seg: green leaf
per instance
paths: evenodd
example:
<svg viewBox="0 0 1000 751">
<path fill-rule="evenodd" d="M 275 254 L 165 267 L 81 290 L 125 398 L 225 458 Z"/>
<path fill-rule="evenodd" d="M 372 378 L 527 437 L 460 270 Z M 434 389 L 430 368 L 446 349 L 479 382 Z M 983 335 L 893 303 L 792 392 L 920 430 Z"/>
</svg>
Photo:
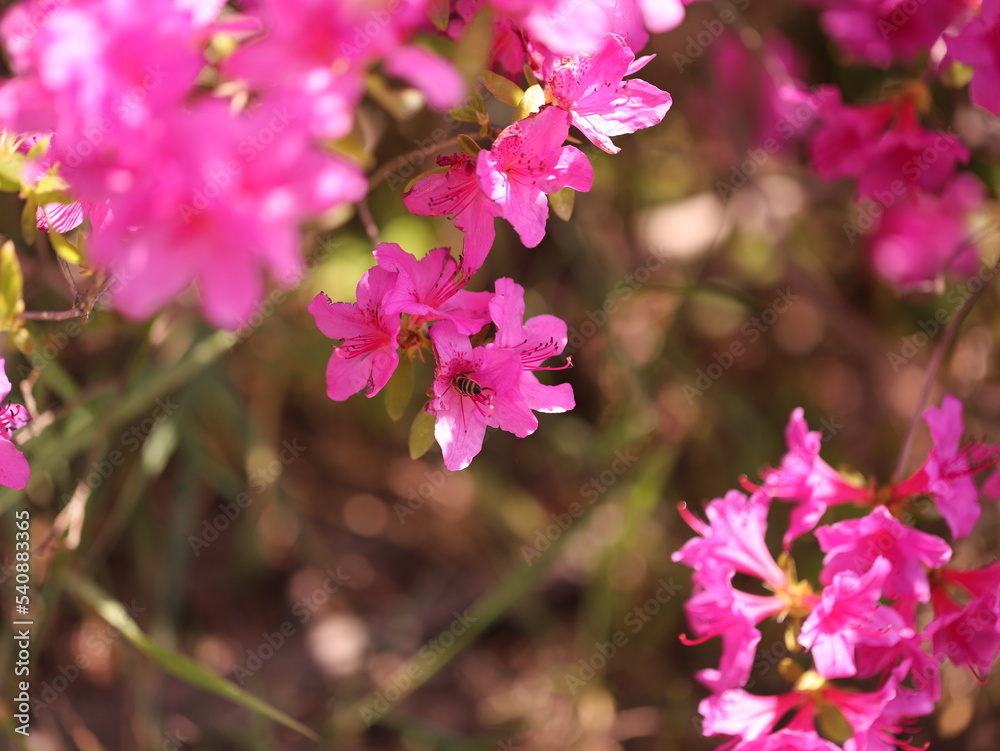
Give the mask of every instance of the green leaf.
<svg viewBox="0 0 1000 751">
<path fill-rule="evenodd" d="M 314 741 L 320 740 L 315 732 L 259 698 L 239 688 L 234 684 L 211 672 L 190 658 L 176 653 L 154 642 L 141 630 L 122 605 L 90 581 L 69 573 L 67 579 L 68 591 L 91 607 L 99 616 L 116 629 L 141 652 L 157 663 L 167 672 L 197 688 L 225 699 L 279 723 Z"/>
<path fill-rule="evenodd" d="M 531 68 L 529 64 L 526 63 L 523 68 L 523 73 L 528 84 L 530 88 L 530 86 L 538 85 L 539 81 Z"/>
<path fill-rule="evenodd" d="M 393 421 L 398 421 L 405 413 L 413 393 L 414 381 L 414 369 L 411 357 L 405 356 L 400 361 L 395 372 L 386 386 L 385 393 L 385 404 L 388 415 Z"/>
<path fill-rule="evenodd" d="M 450 117 L 455 120 L 461 122 L 475 123 L 479 125 L 480 113 L 481 112 L 470 106 L 464 105 L 452 109 L 449 113 Z"/>
<path fill-rule="evenodd" d="M 40 138 L 30 150 L 27 155 L 29 159 L 37 159 L 45 155 L 49 148 L 51 140 L 51 136 L 46 136 L 45 138 Z"/>
<path fill-rule="evenodd" d="M 65 236 L 57 232 L 50 230 L 48 236 L 54 250 L 58 255 L 68 262 L 78 265 L 81 263 L 81 255 L 78 249 L 67 240 Z"/>
<path fill-rule="evenodd" d="M 26 202 L 21 214 L 20 226 L 23 240 L 27 244 L 34 244 L 37 238 L 37 211 L 38 205 L 33 199 L 28 199 Z"/>
<path fill-rule="evenodd" d="M 450 14 L 450 0 L 429 0 L 427 10 L 430 19 L 436 28 L 442 32 L 447 30 L 449 24 Z"/>
<path fill-rule="evenodd" d="M 469 90 L 473 90 L 481 72 L 487 67 L 490 51 L 492 46 L 493 32 L 492 15 L 487 8 L 475 15 L 466 25 L 457 43 L 452 59 L 453 64 L 462 76 Z M 469 104 L 476 108 L 476 103 L 470 99 Z M 482 104 L 477 105 L 482 112 Z"/>
<path fill-rule="evenodd" d="M 409 451 L 411 459 L 419 459 L 433 446 L 435 441 L 434 432 L 435 418 L 422 408 L 417 414 L 411 426 L 409 441 Z"/>
<path fill-rule="evenodd" d="M 475 160 L 482 149 L 476 141 L 466 134 L 460 134 L 457 138 L 459 144 L 463 151 L 469 156 Z"/>
<path fill-rule="evenodd" d="M 20 192 L 21 188 L 21 171 L 24 161 L 24 155 L 15 152 L 0 155 L 0 191 L 13 192 Z"/>
<path fill-rule="evenodd" d="M 8 240 L 0 248 L 0 329 L 13 328 L 24 309 L 23 296 L 23 277 L 21 267 L 12 242 Z"/>
<path fill-rule="evenodd" d="M 524 96 L 516 107 L 514 115 L 513 122 L 517 122 L 526 118 L 531 114 L 538 111 L 545 103 L 545 95 L 541 86 L 537 84 L 529 87 L 524 93 Z"/>
<path fill-rule="evenodd" d="M 516 107 L 520 104 L 526 93 L 517 85 L 505 77 L 499 75 L 488 70 L 483 70 L 480 77 L 485 86 L 495 98 L 511 106 Z"/>
<path fill-rule="evenodd" d="M 556 192 L 548 195 L 548 199 L 554 213 L 558 217 L 564 221 L 569 221 L 572 216 L 574 208 L 576 191 L 568 187 L 566 187 Z"/>
</svg>

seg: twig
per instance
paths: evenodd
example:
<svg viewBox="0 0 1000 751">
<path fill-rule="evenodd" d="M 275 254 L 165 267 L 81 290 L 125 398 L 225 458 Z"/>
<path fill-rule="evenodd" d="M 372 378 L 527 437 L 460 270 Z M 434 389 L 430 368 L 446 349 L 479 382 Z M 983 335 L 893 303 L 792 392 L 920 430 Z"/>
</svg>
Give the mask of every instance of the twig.
<svg viewBox="0 0 1000 751">
<path fill-rule="evenodd" d="M 917 428 L 945 354 L 950 347 L 962 323 L 982 294 L 989 285 L 983 284 L 980 288 L 968 297 L 950 320 L 932 354 L 927 366 L 926 377 L 898 457 L 892 476 L 895 482 L 900 480 Z M 995 274 L 1000 266 L 996 263 L 991 269 L 991 274 Z"/>
<path fill-rule="evenodd" d="M 401 167 L 416 157 L 428 155 L 459 144 L 458 136 L 452 138 L 412 150 L 393 159 L 372 173 L 369 179 L 369 188 L 373 189 L 387 177 Z"/>
</svg>

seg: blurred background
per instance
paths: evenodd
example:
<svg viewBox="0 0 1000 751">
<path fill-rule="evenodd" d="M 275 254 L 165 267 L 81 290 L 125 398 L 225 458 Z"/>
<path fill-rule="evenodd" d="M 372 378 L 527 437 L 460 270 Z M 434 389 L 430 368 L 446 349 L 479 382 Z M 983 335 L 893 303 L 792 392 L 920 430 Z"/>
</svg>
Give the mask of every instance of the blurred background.
<svg viewBox="0 0 1000 751">
<path fill-rule="evenodd" d="M 725 5 L 694 4 L 681 28 L 653 40 L 643 78 L 672 93 L 675 104 L 660 127 L 618 139 L 622 152 L 613 158 L 584 143 L 598 175 L 592 193 L 578 195 L 570 223 L 551 216 L 543 245 L 526 250 L 504 222 L 486 266 L 469 287 L 483 290 L 504 275 L 526 287 L 528 314 L 554 313 L 568 321 L 573 369 L 544 375 L 573 384 L 578 408 L 567 415 L 541 415 L 539 430 L 526 440 L 490 430 L 483 451 L 466 472 L 446 472 L 436 446 L 418 461 L 408 458 L 408 430 L 431 378 L 431 363 L 418 364 L 415 395 L 401 421 L 389 420 L 382 398 L 333 403 L 325 395 L 324 370 L 332 348 L 304 309 L 318 292 L 349 302 L 373 245 L 359 217 L 308 237 L 309 275 L 271 297 L 252 327 L 227 336 L 201 323 L 193 295 L 148 323 L 131 323 L 100 309 L 86 322 L 29 322 L 37 352 L 28 359 L 0 340 L 18 403 L 33 403 L 38 415 L 26 448 L 35 475 L 27 493 L 0 492 L 0 598 L 12 601 L 13 507 L 30 509 L 34 557 L 33 733 L 27 742 L 10 732 L 11 708 L 3 706 L 4 749 L 503 749 L 588 751 L 715 748 L 699 731 L 697 703 L 708 694 L 691 676 L 718 660 L 718 640 L 691 648 L 680 644 L 690 573 L 669 557 L 691 534 L 675 509 L 681 500 L 695 509 L 781 460 L 789 412 L 802 405 L 811 428 L 824 431 L 824 458 L 884 482 L 890 478 L 942 332 L 926 331 L 939 310 L 950 319 L 970 292 L 960 284 L 903 297 L 875 277 L 866 261 L 864 238 L 845 239 L 854 185 L 823 183 L 807 168 L 797 134 L 761 154 L 765 74 L 759 43 L 786 50 L 791 70 L 809 85 L 837 83 L 848 101 L 871 101 L 908 72 L 846 67 L 820 32 L 813 9 L 787 1 L 753 5 L 719 35 L 703 33 Z M 448 221 L 410 216 L 401 203 L 402 186 L 433 162 L 412 150 L 438 127 L 456 136 L 455 124 L 425 110 L 399 123 L 372 101 L 361 111 L 361 142 L 382 177 L 366 206 L 381 237 L 417 254 L 461 241 Z M 930 394 L 935 405 L 946 391 L 965 400 L 968 432 L 1000 441 L 996 294 L 992 284 L 962 324 Z M 967 672 L 945 666 L 941 707 L 913 738 L 936 749 L 995 749 L 1000 681 L 978 686 Z M 176 676 L 121 634 L 120 610 L 156 643 L 254 694 L 322 736 L 315 741 Z M 964 90 L 935 91 L 936 116 L 974 146 L 973 168 L 994 191 L 1000 126 L 968 104 Z M 73 303 L 52 253 L 20 247 L 29 310 L 64 310 Z M 955 562 L 968 567 L 992 562 L 998 548 L 998 511 L 988 505 L 976 533 L 957 548 Z M 775 665 L 786 654 L 778 631 L 765 632 L 753 676 L 757 693 L 785 690 Z M 19 201 L 1 194 L 0 233 L 18 239 Z M 809 536 L 793 549 L 801 572 L 816 575 L 820 553 Z M 13 650 L 0 649 L 3 697 L 12 696 Z M 906 468 L 918 467 L 929 441 L 921 426 Z M 785 507 L 772 512 L 772 538 L 783 532 Z"/>
</svg>

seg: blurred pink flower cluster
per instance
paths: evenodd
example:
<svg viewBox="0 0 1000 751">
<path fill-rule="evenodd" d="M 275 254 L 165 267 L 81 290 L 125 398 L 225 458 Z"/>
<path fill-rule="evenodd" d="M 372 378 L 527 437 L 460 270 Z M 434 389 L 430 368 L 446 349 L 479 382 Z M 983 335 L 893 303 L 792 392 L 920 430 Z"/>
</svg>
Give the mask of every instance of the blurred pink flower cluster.
<svg viewBox="0 0 1000 751">
<path fill-rule="evenodd" d="M 707 522 L 696 518 L 683 504 L 681 513 L 697 534 L 672 556 L 693 569 L 693 593 L 685 607 L 694 638 L 681 637 L 689 645 L 721 637 L 722 654 L 719 666 L 695 675 L 713 693 L 700 704 L 705 736 L 731 736 L 727 750 L 774 749 L 834 749 L 879 751 L 910 747 L 905 737 L 914 718 L 930 714 L 940 697 L 939 665 L 947 659 L 983 680 L 1000 649 L 1000 563 L 968 571 L 949 566 L 953 548 L 944 538 L 916 528 L 915 508 L 932 504 L 948 526 L 952 542 L 971 533 L 980 514 L 979 498 L 1000 496 L 997 472 L 979 489 L 972 476 L 997 464 L 1000 447 L 963 441 L 962 404 L 948 395 L 940 406 L 924 412 L 933 444 L 921 467 L 906 479 L 881 488 L 835 470 L 820 457 L 821 433 L 808 430 L 801 408 L 793 412 L 786 433 L 788 450 L 778 467 L 764 470 L 759 487 L 744 481 L 751 495 L 734 490 L 706 505 Z M 763 622 L 771 618 L 784 625 L 787 655 L 777 667 L 789 690 L 777 695 L 750 694 Z M 817 588 L 799 577 L 790 551 L 796 539 L 813 531 L 824 555 Z M 766 540 L 769 512 L 773 499 L 792 504 L 782 553 L 775 559 Z M 818 526 L 829 507 L 847 504 L 867 509 L 866 515 Z"/>
<path fill-rule="evenodd" d="M 877 272 L 899 288 L 920 287 L 944 273 L 969 275 L 975 272 L 980 262 L 976 246 L 969 238 L 971 230 L 970 215 L 982 205 L 985 191 L 979 180 L 969 172 L 957 172 L 957 165 L 969 160 L 969 150 L 952 132 L 924 129 L 917 113 L 926 94 L 920 86 L 905 89 L 889 100 L 862 106 L 844 105 L 836 91 L 818 113 L 819 126 L 808 144 L 811 161 L 818 174 L 825 179 L 855 178 L 859 217 L 845 226 L 845 238 L 851 242 L 871 229 L 870 258 Z"/>
<path fill-rule="evenodd" d="M 968 276 L 981 270 L 981 220 L 989 211 L 987 192 L 976 171 L 958 169 L 970 160 L 970 150 L 948 124 L 928 128 L 923 124 L 942 111 L 929 84 L 937 78 L 953 89 L 971 76 L 970 101 L 1000 116 L 1000 0 L 801 0 L 819 10 L 820 26 L 852 63 L 883 68 L 907 65 L 911 74 L 878 101 L 861 104 L 846 103 L 838 86 L 826 84 L 808 89 L 803 82 L 805 66 L 795 47 L 773 29 L 767 31 L 759 48 L 748 44 L 736 33 L 724 32 L 711 53 L 719 90 L 707 108 L 714 117 L 731 117 L 744 130 L 751 125 L 750 154 L 754 172 L 769 155 L 787 153 L 804 138 L 812 167 L 823 180 L 856 179 L 855 216 L 843 224 L 844 237 L 851 245 L 864 238 L 873 270 L 901 291 L 932 289 L 943 277 Z M 724 199 L 747 179 L 735 167 L 732 181 L 717 183 Z M 674 54 L 680 69 L 690 61 Z M 957 62 L 968 66 L 968 71 L 955 70 Z"/>
</svg>

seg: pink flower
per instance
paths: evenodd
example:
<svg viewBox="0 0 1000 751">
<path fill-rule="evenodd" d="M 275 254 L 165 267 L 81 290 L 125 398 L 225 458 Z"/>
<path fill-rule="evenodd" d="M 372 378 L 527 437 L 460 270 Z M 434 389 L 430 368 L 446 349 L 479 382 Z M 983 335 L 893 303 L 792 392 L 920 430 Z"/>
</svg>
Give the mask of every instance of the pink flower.
<svg viewBox="0 0 1000 751">
<path fill-rule="evenodd" d="M 542 363 L 562 353 L 567 343 L 567 327 L 565 322 L 555 316 L 547 315 L 536 316 L 524 322 L 524 289 L 509 278 L 501 278 L 495 282 L 496 293 L 489 305 L 490 315 L 498 330 L 492 346 L 514 350 L 518 353 L 524 370 L 521 375 L 521 391 L 528 406 L 534 411 L 549 413 L 559 413 L 575 408 L 575 402 L 572 387 L 568 384 L 560 384 L 552 386 L 541 384 L 533 371 L 561 369 L 569 366 L 570 362 L 560 367 L 545 367 Z"/>
<path fill-rule="evenodd" d="M 669 94 L 644 81 L 636 79 L 624 81 L 625 76 L 636 73 L 653 58 L 648 56 L 638 60 L 620 36 L 609 34 L 595 54 L 566 57 L 556 62 L 547 84 L 547 94 L 554 103 L 571 114 L 572 122 L 592 143 L 608 153 L 616 153 L 621 150 L 611 142 L 611 137 L 650 127 L 661 122 L 672 102 Z"/>
<path fill-rule="evenodd" d="M 1000 116 L 1000 0 L 983 0 L 979 16 L 964 27 L 958 35 L 947 37 L 949 54 L 957 60 L 975 66 L 970 87 L 971 100 L 977 105 L 995 114 Z"/>
<path fill-rule="evenodd" d="M 792 692 L 773 696 L 756 696 L 738 688 L 716 693 L 699 703 L 699 711 L 704 718 L 703 734 L 707 736 L 718 735 L 736 736 L 742 743 L 733 743 L 733 749 L 770 749 L 768 743 L 776 726 L 786 715 L 795 710 L 787 724 L 775 735 L 779 736 L 775 748 L 786 749 L 790 746 L 782 741 L 802 740 L 807 744 L 800 748 L 829 749 L 821 744 L 817 745 L 815 723 L 817 713 L 825 705 L 831 705 L 839 711 L 850 727 L 853 734 L 844 744 L 844 748 L 862 751 L 865 745 L 858 745 L 858 740 L 865 738 L 879 720 L 887 706 L 897 693 L 898 679 L 893 675 L 876 691 L 864 693 L 837 689 L 815 674 L 810 672 L 804 675 Z M 795 733 L 796 736 L 780 737 L 782 733 Z"/>
<path fill-rule="evenodd" d="M 648 30 L 655 33 L 661 33 L 678 27 L 685 17 L 685 5 L 698 0 L 645 0 L 644 0 L 635 0 L 641 12 L 644 22 Z"/>
<path fill-rule="evenodd" d="M 704 720 L 701 730 L 705 736 L 722 735 L 735 736 L 745 742 L 768 738 L 779 720 L 789 712 L 802 704 L 804 697 L 794 692 L 771 696 L 759 696 L 751 694 L 740 688 L 733 688 L 712 695 L 700 702 L 698 709 Z M 811 729 L 797 728 L 802 731 L 814 734 Z"/>
<path fill-rule="evenodd" d="M 721 631 L 722 643 L 722 651 L 719 668 L 705 668 L 695 672 L 694 677 L 711 691 L 721 691 L 744 686 L 749 678 L 753 667 L 757 647 L 761 638 L 761 633 L 748 618 L 735 614 L 729 626 Z"/>
<path fill-rule="evenodd" d="M 763 471 L 761 492 L 771 497 L 795 503 L 783 542 L 787 551 L 798 536 L 814 528 L 829 506 L 851 503 L 862 504 L 871 501 L 871 489 L 848 483 L 840 474 L 819 457 L 823 435 L 817 431 L 809 431 L 802 408 L 796 408 L 791 415 L 785 433 L 788 450 L 778 468 Z"/>
<path fill-rule="evenodd" d="M 171 0 L 152 0 L 143 3 L 101 2 L 94 0 L 68 0 L 54 5 L 43 0 L 34 0 L 24 11 L 5 17 L 2 31 L 6 42 L 20 49 L 16 55 L 19 78 L 3 87 L 13 86 L 13 109 L 4 109 L 3 122 L 12 130 L 23 132 L 45 129 L 59 134 L 61 144 L 53 143 L 53 158 L 71 168 L 80 158 L 80 152 L 127 148 L 128 130 L 148 128 L 161 112 L 182 105 L 203 65 L 200 36 L 190 13 Z M 52 119 L 41 129 L 37 123 L 17 122 L 36 110 L 35 97 L 44 97 L 50 102 Z"/>
<path fill-rule="evenodd" d="M 850 55 L 881 67 L 887 67 L 895 60 L 909 61 L 919 53 L 928 50 L 966 6 L 965 0 L 926 0 L 915 7 L 902 0 L 820 0 L 820 4 L 827 6 L 820 19 L 825 31 L 842 45 Z"/>
<path fill-rule="evenodd" d="M 269 99 L 277 97 L 284 106 L 292 107 L 314 133 L 334 139 L 347 134 L 352 126 L 356 107 L 364 92 L 364 80 L 369 64 L 381 58 L 390 74 L 415 84 L 434 108 L 443 109 L 459 104 L 465 85 L 453 67 L 441 58 L 421 48 L 408 45 L 415 31 L 426 23 L 426 4 L 420 0 L 374 0 L 331 3 L 327 0 L 263 0 L 256 8 L 264 34 L 241 48 L 224 64 L 227 72 L 244 79 Z"/>
<path fill-rule="evenodd" d="M 90 248 L 91 258 L 98 266 L 119 270 L 128 282 L 115 288 L 112 300 L 117 308 L 132 318 L 148 317 L 196 281 L 207 320 L 221 327 L 238 328 L 252 316 L 264 292 L 263 271 L 269 271 L 282 282 L 293 281 L 301 276 L 300 223 L 332 207 L 362 197 L 367 186 L 357 166 L 321 152 L 289 109 L 265 106 L 235 116 L 222 101 L 202 101 L 185 111 L 177 110 L 146 141 L 142 159 L 119 162 L 110 181 L 108 169 L 93 163 L 93 179 L 114 190 L 110 195 L 111 218 L 93 232 Z"/>
<path fill-rule="evenodd" d="M 883 592 L 883 587 L 891 569 L 890 561 L 879 556 L 867 572 L 859 576 L 851 571 L 841 571 L 834 576 L 832 582 L 822 591 L 822 598 L 804 623 L 799 638 L 799 643 L 812 653 L 817 672 L 826 679 L 853 677 L 856 673 L 854 654 L 855 644 L 862 643 L 889 647 L 911 633 L 901 616 L 892 608 L 878 604 Z"/>
<path fill-rule="evenodd" d="M 788 602 L 779 596 L 762 596 L 743 592 L 732 587 L 734 572 L 717 569 L 703 569 L 695 579 L 694 592 L 685 605 L 688 621 L 696 638 L 692 639 L 682 635 L 680 640 L 687 645 L 699 644 L 717 636 L 722 636 L 723 645 L 719 668 L 699 671 L 694 676 L 713 692 L 742 686 L 747 682 L 753 665 L 756 647 L 761 638 L 757 625 L 768 617 L 777 615 L 786 610 Z"/>
<path fill-rule="evenodd" d="M 520 390 L 521 363 L 517 353 L 511 350 L 483 347 L 473 348 L 467 336 L 461 334 L 451 320 L 436 322 L 431 328 L 431 341 L 437 365 L 433 387 L 433 396 L 426 409 L 435 419 L 435 437 L 442 449 L 446 468 L 453 470 L 465 469 L 481 450 L 487 426 L 496 427 L 522 437 L 530 435 L 538 426 L 537 420 L 526 404 Z"/>
<path fill-rule="evenodd" d="M 404 203 L 412 213 L 424 216 L 450 216 L 456 227 L 464 232 L 464 242 L 460 265 L 468 276 L 472 276 L 483 264 L 491 248 L 495 238 L 494 218 L 501 214 L 500 207 L 486 196 L 480 186 L 476 171 L 476 162 L 466 154 L 461 153 L 437 158 L 437 163 L 442 167 L 448 167 L 446 171 L 432 174 L 420 179 L 403 196 Z"/>
<path fill-rule="evenodd" d="M 927 635 L 914 633 L 911 628 L 911 635 L 888 647 L 877 645 L 858 644 L 856 649 L 857 675 L 859 679 L 882 677 L 892 674 L 901 684 L 905 681 L 911 685 L 898 685 L 896 695 L 886 709 L 896 711 L 900 716 L 915 717 L 930 714 L 940 697 L 941 692 L 939 662 L 924 650 L 923 644 L 927 639 Z M 909 624 L 914 625 L 915 601 L 911 600 L 898 609 Z"/>
<path fill-rule="evenodd" d="M 842 751 L 840 747 L 831 742 L 821 738 L 813 731 L 783 729 L 771 735 L 739 745 L 739 751 Z"/>
<path fill-rule="evenodd" d="M 895 498 L 927 493 L 932 496 L 937 507 L 947 523 L 954 539 L 970 534 L 981 513 L 978 490 L 970 475 L 996 463 L 995 449 L 991 450 L 980 444 L 961 442 L 964 429 L 962 418 L 962 402 L 953 396 L 945 395 L 940 408 L 930 407 L 922 415 L 930 430 L 933 446 L 924 464 L 909 478 L 893 488 Z"/>
<path fill-rule="evenodd" d="M 470 335 L 479 332 L 490 320 L 488 305 L 493 296 L 488 292 L 470 292 L 462 290 L 469 279 L 458 266 L 447 248 L 433 249 L 420 261 L 394 243 L 382 243 L 373 251 L 379 266 L 398 275 L 398 281 L 383 303 L 387 313 L 406 313 L 410 315 L 409 328 L 417 328 L 427 322 L 444 319 L 453 321 L 461 334 Z"/>
<path fill-rule="evenodd" d="M 956 665 L 969 667 L 980 682 L 984 681 L 1000 648 L 1000 562 L 985 567 L 969 570 L 944 569 L 940 577 L 942 585 L 934 588 L 933 595 L 935 618 L 927 628 L 927 634 L 931 637 L 935 656 L 942 661 L 947 656 Z M 943 585 L 955 585 L 964 590 L 970 597 L 964 609 L 948 595 Z"/>
<path fill-rule="evenodd" d="M 887 208 L 872 239 L 870 249 L 873 267 L 886 280 L 903 289 L 929 284 L 944 273 L 971 275 L 977 270 L 980 260 L 976 247 L 970 240 L 972 213 L 982 205 L 984 197 L 983 186 L 975 176 L 964 172 L 951 180 L 940 197 L 916 190 Z"/>
<path fill-rule="evenodd" d="M 935 619 L 927 626 L 927 633 L 931 638 L 935 657 L 939 660 L 950 659 L 954 665 L 967 667 L 980 682 L 984 682 L 1000 649 L 1000 592 L 994 591 L 975 596 L 963 607 L 957 604 L 940 589 L 934 589 L 933 596 Z"/>
<path fill-rule="evenodd" d="M 887 596 L 893 599 L 915 599 L 925 603 L 931 598 L 926 568 L 937 569 L 943 567 L 951 559 L 952 549 L 943 539 L 905 525 L 889 513 L 885 506 L 878 506 L 864 517 L 840 522 L 816 529 L 816 537 L 825 555 L 819 580 L 825 585 L 831 584 L 838 573 L 848 571 L 858 575 L 866 573 L 880 557 L 890 561 L 890 571 L 885 587 Z"/>
<path fill-rule="evenodd" d="M 9 404 L 6 400 L 10 392 L 12 385 L 5 373 L 5 360 L 0 356 L 0 485 L 19 490 L 26 488 L 30 475 L 30 468 L 26 459 L 11 439 L 13 433 L 28 423 L 30 419 L 25 409 L 19 405 Z"/>
<path fill-rule="evenodd" d="M 400 331 L 400 313 L 386 313 L 385 301 L 395 287 L 399 275 L 377 266 L 367 270 L 357 286 L 357 303 L 332 303 L 325 294 L 320 294 L 307 306 L 321 332 L 331 339 L 342 340 L 342 345 L 335 346 L 327 367 L 327 390 L 329 398 L 341 402 L 364 388 L 367 397 L 375 396 L 390 379 L 398 363 L 397 338 Z"/>
<path fill-rule="evenodd" d="M 465 84 L 460 74 L 449 61 L 418 45 L 406 45 L 389 51 L 384 62 L 386 72 L 410 83 L 423 93 L 430 107 L 439 111 L 444 111 L 459 105 L 465 94 Z"/>
<path fill-rule="evenodd" d="M 477 173 L 482 192 L 498 205 L 502 216 L 513 225 L 527 247 L 536 247 L 544 237 L 548 211 L 547 195 L 566 187 L 581 191 L 589 190 L 593 180 L 593 169 L 587 157 L 575 147 L 562 145 L 568 135 L 570 115 L 559 108 L 546 106 L 537 114 L 513 124 L 502 131 L 490 150 L 478 152 Z"/>
<path fill-rule="evenodd" d="M 881 202 L 884 206 L 894 204 L 905 192 L 917 189 L 929 192 L 938 192 L 946 186 L 953 176 L 956 164 L 968 160 L 969 152 L 956 136 L 942 132 L 925 130 L 919 123 L 915 100 L 917 93 L 905 93 L 895 100 L 859 107 L 845 106 L 835 99 L 824 105 L 821 111 L 822 126 L 813 137 L 809 145 L 810 156 L 820 176 L 828 180 L 840 177 L 854 177 L 858 179 L 857 198 L 868 197 Z"/>
<path fill-rule="evenodd" d="M 488 67 L 495 72 L 515 80 L 521 75 L 529 56 L 526 40 L 512 18 L 496 13 L 492 18 L 493 36 L 488 62 Z M 465 31 L 469 21 L 479 13 L 485 4 L 482 0 L 457 0 L 453 5 L 455 11 L 447 30 L 448 36 L 457 41 Z"/>
<path fill-rule="evenodd" d="M 713 500 L 705 508 L 708 524 L 697 519 L 682 505 L 681 514 L 698 535 L 685 543 L 683 547 L 671 555 L 672 560 L 688 566 L 697 572 L 720 568 L 754 576 L 769 584 L 773 590 L 784 589 L 789 583 L 788 575 L 777 564 L 767 548 L 765 537 L 770 499 L 767 495 L 758 492 L 748 497 L 739 491 L 731 490 L 724 497 Z"/>
</svg>

